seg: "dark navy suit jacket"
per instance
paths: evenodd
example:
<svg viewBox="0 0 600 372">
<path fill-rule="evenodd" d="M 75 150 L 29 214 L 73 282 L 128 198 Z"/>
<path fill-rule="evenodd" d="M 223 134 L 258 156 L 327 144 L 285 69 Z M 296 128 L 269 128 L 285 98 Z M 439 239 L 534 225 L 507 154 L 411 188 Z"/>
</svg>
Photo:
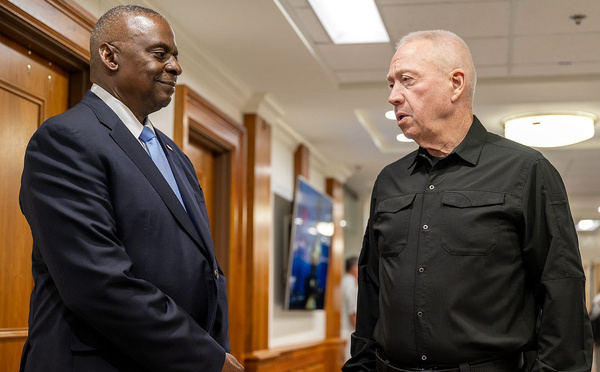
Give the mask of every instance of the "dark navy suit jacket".
<svg viewBox="0 0 600 372">
<path fill-rule="evenodd" d="M 229 351 L 226 288 L 226 283 L 215 259 L 203 194 L 190 161 L 171 140 L 158 130 L 157 135 L 166 153 L 186 206 L 186 211 L 144 149 L 111 109 L 93 93 L 88 92 L 81 102 L 65 113 L 48 119 L 33 136 L 26 151 L 20 196 L 21 208 L 30 225 L 33 237 L 32 268 L 35 285 L 31 296 L 28 339 L 24 347 L 21 372 L 110 371 L 189 371 L 219 372 L 224 362 L 225 352 Z"/>
</svg>

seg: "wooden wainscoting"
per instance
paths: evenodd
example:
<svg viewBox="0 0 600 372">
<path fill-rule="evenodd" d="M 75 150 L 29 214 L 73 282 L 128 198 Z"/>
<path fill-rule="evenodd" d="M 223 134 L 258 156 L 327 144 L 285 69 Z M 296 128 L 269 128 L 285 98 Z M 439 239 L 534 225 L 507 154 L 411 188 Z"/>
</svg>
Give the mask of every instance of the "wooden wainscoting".
<svg viewBox="0 0 600 372">
<path fill-rule="evenodd" d="M 344 348 L 345 344 L 344 340 L 337 338 L 330 338 L 321 342 L 278 348 L 255 352 L 246 358 L 246 372 L 330 372 L 339 371 L 343 363 Z"/>
<path fill-rule="evenodd" d="M 247 130 L 247 179 L 247 249 L 248 253 L 247 278 L 246 302 L 248 307 L 246 311 L 246 335 L 245 354 L 254 350 L 268 349 L 269 321 L 269 289 L 270 257 L 272 246 L 272 240 L 271 231 L 273 223 L 273 215 L 271 201 L 271 126 L 257 114 L 245 114 L 244 119 L 244 124 Z"/>
</svg>

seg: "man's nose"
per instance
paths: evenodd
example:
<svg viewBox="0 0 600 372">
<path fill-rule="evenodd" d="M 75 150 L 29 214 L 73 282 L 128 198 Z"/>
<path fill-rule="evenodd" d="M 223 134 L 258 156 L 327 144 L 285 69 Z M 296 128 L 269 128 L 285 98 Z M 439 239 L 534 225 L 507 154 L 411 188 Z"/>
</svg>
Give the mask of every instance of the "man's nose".
<svg viewBox="0 0 600 372">
<path fill-rule="evenodd" d="M 390 92 L 390 94 L 388 98 L 388 102 L 394 106 L 395 106 L 404 102 L 404 97 L 402 93 L 400 88 L 393 87 Z"/>
<path fill-rule="evenodd" d="M 167 71 L 176 75 L 180 75 L 182 72 L 182 68 L 178 60 L 173 56 L 172 55 L 166 67 Z"/>
</svg>

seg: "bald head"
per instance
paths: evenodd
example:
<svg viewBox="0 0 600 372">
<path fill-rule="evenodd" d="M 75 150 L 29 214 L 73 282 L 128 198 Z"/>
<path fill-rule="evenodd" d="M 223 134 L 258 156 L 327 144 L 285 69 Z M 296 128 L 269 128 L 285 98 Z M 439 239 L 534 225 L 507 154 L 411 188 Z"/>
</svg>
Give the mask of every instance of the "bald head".
<svg viewBox="0 0 600 372">
<path fill-rule="evenodd" d="M 460 69 L 464 71 L 467 84 L 466 96 L 472 105 L 477 80 L 476 73 L 469 48 L 461 38 L 452 32 L 444 30 L 430 30 L 426 31 L 418 31 L 410 33 L 401 38 L 396 47 L 397 49 L 406 44 L 419 40 L 430 40 L 429 61 L 439 68 L 441 72 L 445 74 L 456 69 Z"/>
<path fill-rule="evenodd" d="M 167 21 L 161 14 L 151 9 L 134 5 L 117 6 L 109 10 L 99 18 L 91 32 L 90 39 L 90 67 L 93 72 L 101 63 L 99 51 L 100 46 L 104 43 L 112 43 L 123 40 L 129 36 L 127 28 L 127 24 L 128 20 L 134 17 L 139 16 L 155 17 Z"/>
</svg>

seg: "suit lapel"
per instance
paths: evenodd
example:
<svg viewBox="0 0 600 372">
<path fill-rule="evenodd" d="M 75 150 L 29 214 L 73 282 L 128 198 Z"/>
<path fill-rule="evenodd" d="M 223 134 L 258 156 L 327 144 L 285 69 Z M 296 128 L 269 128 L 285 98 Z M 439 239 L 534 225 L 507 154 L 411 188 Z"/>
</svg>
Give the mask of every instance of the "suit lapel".
<svg viewBox="0 0 600 372">
<path fill-rule="evenodd" d="M 192 185 L 197 184 L 197 180 L 186 169 L 180 158 L 170 151 L 167 151 L 167 156 L 176 179 L 179 186 L 181 195 L 184 200 L 188 214 L 196 227 L 205 246 L 208 247 L 209 254 L 214 258 L 214 249 L 211 237 L 206 208 L 204 201 L 199 199 L 200 195 L 200 190 L 195 190 Z"/>
<path fill-rule="evenodd" d="M 110 135 L 113 139 L 125 153 L 136 165 L 155 189 L 167 207 L 175 218 L 183 227 L 190 236 L 195 240 L 198 245 L 207 251 L 207 247 L 188 215 L 175 194 L 154 163 L 136 139 L 118 117 L 104 102 L 91 92 L 88 92 L 82 101 L 91 108 L 93 109 L 101 123 L 111 129 Z"/>
</svg>

